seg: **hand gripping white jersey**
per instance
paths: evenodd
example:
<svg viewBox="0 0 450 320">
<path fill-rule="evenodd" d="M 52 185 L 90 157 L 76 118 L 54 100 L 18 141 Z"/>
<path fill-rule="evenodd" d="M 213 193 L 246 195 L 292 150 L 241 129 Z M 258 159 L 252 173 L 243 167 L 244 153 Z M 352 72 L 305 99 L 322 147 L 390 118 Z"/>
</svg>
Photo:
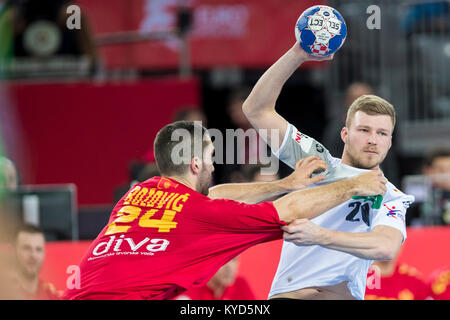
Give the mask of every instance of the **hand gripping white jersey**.
<svg viewBox="0 0 450 320">
<path fill-rule="evenodd" d="M 300 246 L 284 241 L 279 265 L 268 297 L 281 293 L 289 292 L 309 287 L 335 285 L 348 280 L 348 287 L 352 295 L 357 299 L 364 299 L 368 268 L 374 261 L 359 258 L 350 254 L 335 250 L 328 249 L 317 245 L 311 246 Z M 390 183 L 387 183 L 387 191 L 383 196 L 363 197 L 355 197 L 311 220 L 311 221 L 320 226 L 329 229 L 355 233 L 371 231 L 376 225 L 386 225 L 398 229 L 406 240 L 405 214 L 409 205 L 414 201 L 414 197 L 403 193 Z M 358 175 L 369 170 L 355 168 L 341 163 L 340 159 L 332 157 L 322 144 L 298 131 L 295 127 L 289 124 L 281 148 L 274 154 L 293 169 L 299 159 L 312 155 L 317 155 L 326 161 L 328 169 L 325 173 L 326 178 L 323 184 Z"/>
</svg>

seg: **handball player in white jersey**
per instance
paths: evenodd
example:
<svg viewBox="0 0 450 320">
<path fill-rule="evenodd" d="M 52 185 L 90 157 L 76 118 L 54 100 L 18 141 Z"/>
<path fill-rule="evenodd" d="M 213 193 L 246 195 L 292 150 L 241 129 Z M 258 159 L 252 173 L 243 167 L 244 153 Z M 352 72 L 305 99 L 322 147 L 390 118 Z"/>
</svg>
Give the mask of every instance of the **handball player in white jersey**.
<svg viewBox="0 0 450 320">
<path fill-rule="evenodd" d="M 363 299 L 366 285 L 367 271 L 373 260 L 390 260 L 394 258 L 406 238 L 405 216 L 407 208 L 415 200 L 412 196 L 404 194 L 388 181 L 386 194 L 373 197 L 355 197 L 311 220 L 304 219 L 298 220 L 283 228 L 285 232 L 280 262 L 269 295 L 269 299 Z M 322 144 L 300 132 L 276 112 L 275 107 L 276 101 L 284 84 L 297 68 L 307 60 L 331 60 L 333 56 L 326 58 L 319 58 L 308 55 L 297 43 L 262 75 L 243 105 L 243 110 L 251 124 L 257 129 L 267 129 L 268 133 L 265 138 L 275 155 L 293 169 L 297 161 L 307 156 L 316 155 L 326 161 L 327 171 L 320 173 L 326 176 L 323 184 L 358 175 L 369 170 L 378 170 L 392 144 L 392 135 L 395 124 L 395 112 L 393 106 L 382 98 L 372 95 L 360 96 L 350 107 L 347 114 L 346 125 L 341 131 L 341 137 L 345 144 L 342 159 L 334 158 Z M 308 105 L 298 105 L 298 115 L 302 115 L 302 108 L 308 109 Z"/>
</svg>

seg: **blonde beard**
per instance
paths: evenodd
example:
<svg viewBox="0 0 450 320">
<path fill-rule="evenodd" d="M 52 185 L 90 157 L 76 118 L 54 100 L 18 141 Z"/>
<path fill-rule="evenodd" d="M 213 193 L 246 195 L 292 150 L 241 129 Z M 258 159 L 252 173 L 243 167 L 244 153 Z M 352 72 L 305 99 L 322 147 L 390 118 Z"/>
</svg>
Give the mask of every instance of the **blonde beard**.
<svg viewBox="0 0 450 320">
<path fill-rule="evenodd" d="M 373 165 L 367 164 L 367 165 L 363 163 L 363 161 L 358 158 L 353 156 L 353 155 L 350 151 L 349 152 L 350 148 L 348 148 L 346 153 L 347 157 L 349 160 L 349 165 L 356 168 L 370 170 L 378 168 L 379 166 L 384 160 L 387 154 L 385 155 L 378 161 Z"/>
</svg>

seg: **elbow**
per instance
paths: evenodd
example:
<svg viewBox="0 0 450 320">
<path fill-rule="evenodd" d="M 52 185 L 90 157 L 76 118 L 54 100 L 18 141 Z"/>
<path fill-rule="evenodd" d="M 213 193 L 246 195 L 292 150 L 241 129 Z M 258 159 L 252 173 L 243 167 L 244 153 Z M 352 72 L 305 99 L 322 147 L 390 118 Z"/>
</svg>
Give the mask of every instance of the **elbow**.
<svg viewBox="0 0 450 320">
<path fill-rule="evenodd" d="M 242 110 L 244 114 L 248 119 L 254 109 L 254 108 L 251 103 L 247 100 L 245 100 L 242 106 Z"/>
<path fill-rule="evenodd" d="M 220 192 L 218 190 L 217 186 L 215 186 L 210 188 L 209 189 L 208 194 L 207 196 L 211 199 L 218 199 L 222 198 L 220 196 Z"/>
<path fill-rule="evenodd" d="M 394 260 L 397 255 L 397 251 L 393 246 L 388 244 L 384 244 L 378 248 L 376 255 L 375 260 L 380 260 L 385 261 Z"/>
<path fill-rule="evenodd" d="M 252 119 L 254 119 L 260 116 L 262 111 L 257 105 L 251 98 L 247 98 L 243 103 L 242 106 L 242 110 L 244 114 L 249 121 Z"/>
<path fill-rule="evenodd" d="M 307 216 L 305 211 L 302 207 L 295 203 L 291 203 L 287 208 L 287 213 L 285 221 L 289 223 L 297 219 L 300 219 L 308 217 Z"/>
</svg>

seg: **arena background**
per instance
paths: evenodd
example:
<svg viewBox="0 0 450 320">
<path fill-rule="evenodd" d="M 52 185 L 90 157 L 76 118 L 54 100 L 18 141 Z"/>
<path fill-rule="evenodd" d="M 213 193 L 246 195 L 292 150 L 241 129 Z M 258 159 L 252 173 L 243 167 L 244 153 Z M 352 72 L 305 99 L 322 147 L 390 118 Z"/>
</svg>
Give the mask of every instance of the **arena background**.
<svg viewBox="0 0 450 320">
<path fill-rule="evenodd" d="M 346 88 L 355 81 L 369 83 L 378 94 L 395 104 L 398 115 L 391 167 L 386 169 L 386 176 L 400 188 L 422 188 L 410 181 L 422 181 L 422 159 L 435 146 L 450 145 L 450 11 L 448 1 L 390 1 L 208 0 L 116 0 L 40 1 L 39 5 L 30 1 L 1 1 L 0 38 L 1 45 L 0 124 L 5 154 L 16 164 L 20 179 L 17 204 L 21 209 L 17 219 L 40 224 L 47 236 L 47 255 L 42 274 L 45 279 L 64 289 L 68 266 L 77 264 L 89 243 L 105 225 L 119 193 L 137 178 L 135 170 L 152 161 L 152 143 L 157 131 L 173 119 L 182 108 L 197 109 L 205 113 L 209 128 L 238 128 L 229 113 L 229 100 L 236 90 L 251 88 L 266 69 L 294 43 L 294 24 L 302 10 L 316 4 L 328 4 L 339 10 L 345 18 L 349 30 L 346 42 L 331 63 L 310 63 L 302 67 L 289 79 L 277 103 L 277 110 L 303 132 L 321 141 L 326 128 L 340 115 Z M 408 223 L 408 238 L 399 259 L 414 266 L 428 276 L 435 270 L 450 264 L 450 227 L 422 208 L 432 200 L 418 190 L 419 200 Z M 250 283 L 258 299 L 265 299 L 278 261 L 281 243 L 277 241 L 250 249 L 241 256 L 240 272 Z M 74 3 L 82 9 L 81 30 L 70 30 L 61 22 L 60 8 Z M 369 29 L 367 8 L 375 3 L 380 9 L 381 29 Z M 23 28 L 19 30 L 8 29 L 8 9 L 23 13 Z M 229 182 L 230 166 L 217 164 L 214 183 Z M 44 19 L 52 22 L 57 27 L 43 28 L 33 36 L 30 30 L 35 22 Z M 290 171 L 281 164 L 280 175 L 284 176 Z"/>
</svg>

